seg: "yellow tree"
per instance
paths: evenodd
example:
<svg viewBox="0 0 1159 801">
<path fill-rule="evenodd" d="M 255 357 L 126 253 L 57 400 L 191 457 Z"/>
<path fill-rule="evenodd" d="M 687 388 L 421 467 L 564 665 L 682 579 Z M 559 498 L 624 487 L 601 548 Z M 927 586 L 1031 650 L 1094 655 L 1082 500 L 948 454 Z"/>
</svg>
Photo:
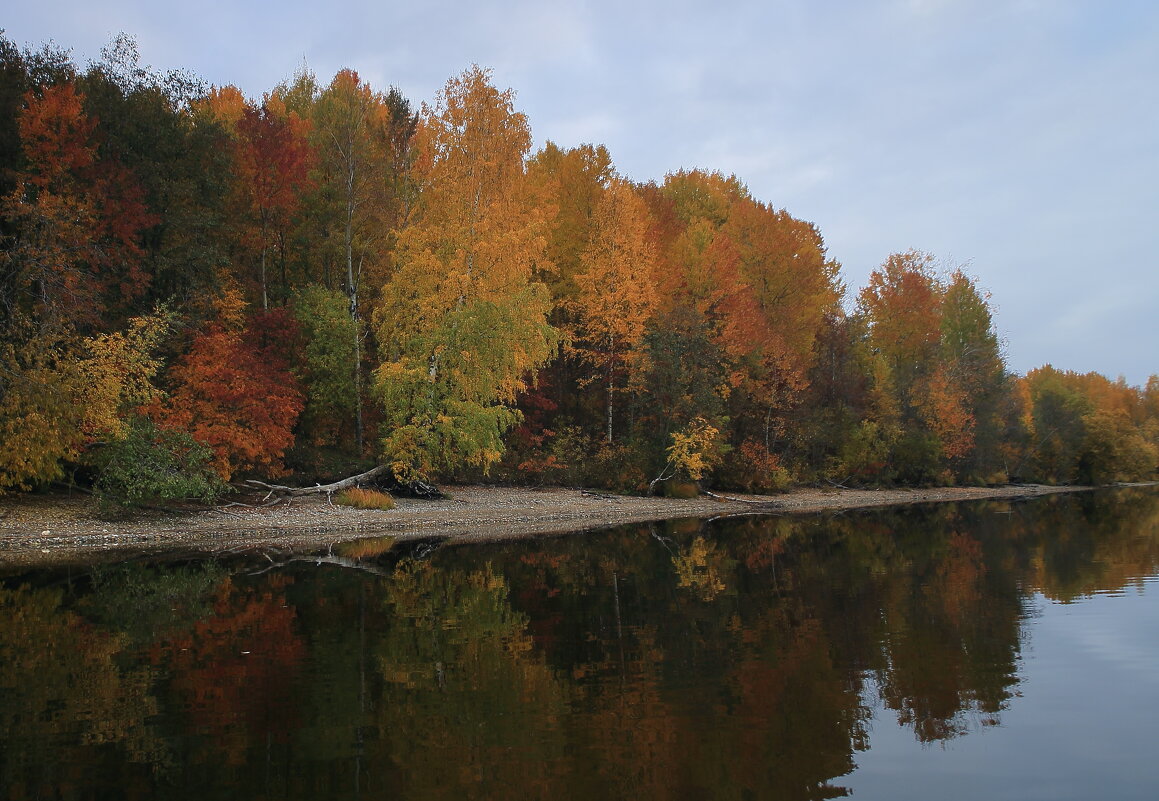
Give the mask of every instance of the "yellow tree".
<svg viewBox="0 0 1159 801">
<path fill-rule="evenodd" d="M 561 305 L 576 299 L 575 276 L 582 270 L 581 257 L 591 238 L 597 205 L 615 173 L 609 153 L 604 146 L 583 145 L 565 150 L 550 141 L 530 159 L 528 166 L 529 178 L 556 211 L 549 225 L 547 251 L 552 268 L 541 277 L 551 289 L 557 303 Z"/>
<path fill-rule="evenodd" d="M 530 200 L 524 163 L 532 140 L 526 116 L 513 110 L 513 92 L 500 92 L 490 84 L 489 73 L 475 66 L 449 81 L 433 107 L 424 105 L 415 139 L 414 177 L 419 193 L 397 242 L 397 269 L 384 287 L 375 322 L 385 360 L 376 372 L 376 386 L 383 403 L 388 431 L 383 443 L 387 459 L 402 474 L 427 474 L 466 463 L 487 468 L 503 453 L 502 436 L 520 417 L 511 405 L 526 386 L 527 375 L 544 364 L 554 351 L 558 336 L 546 319 L 552 303 L 548 289 L 532 277 L 546 265 L 546 211 Z"/>
<path fill-rule="evenodd" d="M 613 412 L 617 378 L 631 370 L 644 335 L 646 324 L 656 305 L 656 294 L 652 279 L 654 252 L 647 235 L 648 215 L 646 206 L 627 182 L 617 179 L 610 184 L 595 209 L 594 224 L 589 244 L 581 256 L 582 272 L 575 277 L 577 295 L 571 305 L 576 322 L 571 348 L 592 371 L 580 384 L 601 380 L 606 390 L 606 441 L 613 441 Z"/>
</svg>

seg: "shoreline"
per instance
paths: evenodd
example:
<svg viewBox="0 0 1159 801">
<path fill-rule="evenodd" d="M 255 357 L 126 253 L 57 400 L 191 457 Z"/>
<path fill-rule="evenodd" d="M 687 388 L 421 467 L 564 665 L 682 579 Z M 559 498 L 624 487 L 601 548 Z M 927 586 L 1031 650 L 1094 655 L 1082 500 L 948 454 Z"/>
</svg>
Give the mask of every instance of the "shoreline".
<svg viewBox="0 0 1159 801">
<path fill-rule="evenodd" d="M 342 542 L 369 537 L 392 537 L 399 541 L 431 539 L 471 542 L 555 534 L 680 518 L 709 518 L 757 514 L 797 514 L 984 499 L 1021 499 L 1097 489 L 1077 486 L 1011 485 L 999 487 L 954 487 L 919 489 L 830 489 L 800 488 L 769 496 L 736 494 L 688 499 L 624 496 L 577 489 L 486 486 L 447 487 L 449 498 L 441 500 L 396 499 L 397 508 L 389 511 L 362 510 L 330 504 L 324 496 L 298 498 L 266 508 L 237 506 L 177 513 L 146 512 L 114 523 L 94 517 L 89 498 L 75 495 L 17 496 L 0 499 L 0 570 L 85 564 L 138 557 L 223 554 L 240 551 L 323 549 Z"/>
</svg>

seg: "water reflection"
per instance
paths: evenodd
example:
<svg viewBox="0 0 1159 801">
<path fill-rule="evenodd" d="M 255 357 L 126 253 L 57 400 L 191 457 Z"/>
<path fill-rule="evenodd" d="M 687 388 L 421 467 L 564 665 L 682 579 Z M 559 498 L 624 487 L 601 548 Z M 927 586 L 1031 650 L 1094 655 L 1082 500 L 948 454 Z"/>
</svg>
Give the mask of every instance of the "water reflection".
<svg viewBox="0 0 1159 801">
<path fill-rule="evenodd" d="M 981 503 L 826 517 L 745 518 L 708 524 L 692 521 L 544 540 L 414 550 L 380 539 L 346 545 L 322 561 L 223 561 L 107 567 L 87 575 L 39 573 L 7 577 L 0 586 L 0 778 L 11 797 L 463 798 L 468 797 L 813 799 L 839 797 L 875 729 L 896 724 L 921 743 L 945 743 L 1001 722 L 1018 700 L 1026 629 L 1039 601 L 1071 603 L 1098 593 L 1140 590 L 1159 570 L 1159 495 L 1148 490 L 1046 498 L 1032 503 Z M 1145 663 L 1157 646 L 1104 638 L 1090 647 Z"/>
</svg>

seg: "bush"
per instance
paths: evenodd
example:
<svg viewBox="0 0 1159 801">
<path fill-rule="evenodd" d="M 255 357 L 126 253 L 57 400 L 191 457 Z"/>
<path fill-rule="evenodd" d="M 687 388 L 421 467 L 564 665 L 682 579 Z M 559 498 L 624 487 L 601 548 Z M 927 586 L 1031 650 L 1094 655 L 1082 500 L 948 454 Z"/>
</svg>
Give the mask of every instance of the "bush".
<svg viewBox="0 0 1159 801">
<path fill-rule="evenodd" d="M 211 466 L 213 455 L 209 448 L 196 442 L 187 432 L 158 429 L 150 419 L 139 417 L 130 421 L 125 438 L 112 443 L 101 450 L 97 462 L 99 474 L 95 486 L 96 495 L 103 511 L 112 512 L 159 502 L 190 501 L 213 503 L 230 490 Z"/>
<path fill-rule="evenodd" d="M 783 465 L 777 455 L 770 453 L 763 444 L 746 439 L 717 472 L 717 481 L 723 486 L 736 488 L 749 493 L 763 493 L 778 492 L 788 487 L 793 482 L 793 477 Z"/>
</svg>

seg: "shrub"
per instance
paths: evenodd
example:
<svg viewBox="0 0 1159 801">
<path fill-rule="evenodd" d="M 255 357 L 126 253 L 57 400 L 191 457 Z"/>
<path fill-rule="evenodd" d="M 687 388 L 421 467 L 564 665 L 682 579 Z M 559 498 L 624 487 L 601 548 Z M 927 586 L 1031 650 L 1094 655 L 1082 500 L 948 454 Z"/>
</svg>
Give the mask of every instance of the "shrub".
<svg viewBox="0 0 1159 801">
<path fill-rule="evenodd" d="M 96 495 L 103 511 L 109 512 L 147 505 L 151 503 L 193 500 L 211 504 L 230 490 L 212 467 L 213 454 L 208 447 L 196 442 L 187 432 L 157 428 L 153 422 L 142 416 L 130 421 L 125 437 L 103 448 L 97 460 L 98 476 L 95 486 Z"/>
</svg>

